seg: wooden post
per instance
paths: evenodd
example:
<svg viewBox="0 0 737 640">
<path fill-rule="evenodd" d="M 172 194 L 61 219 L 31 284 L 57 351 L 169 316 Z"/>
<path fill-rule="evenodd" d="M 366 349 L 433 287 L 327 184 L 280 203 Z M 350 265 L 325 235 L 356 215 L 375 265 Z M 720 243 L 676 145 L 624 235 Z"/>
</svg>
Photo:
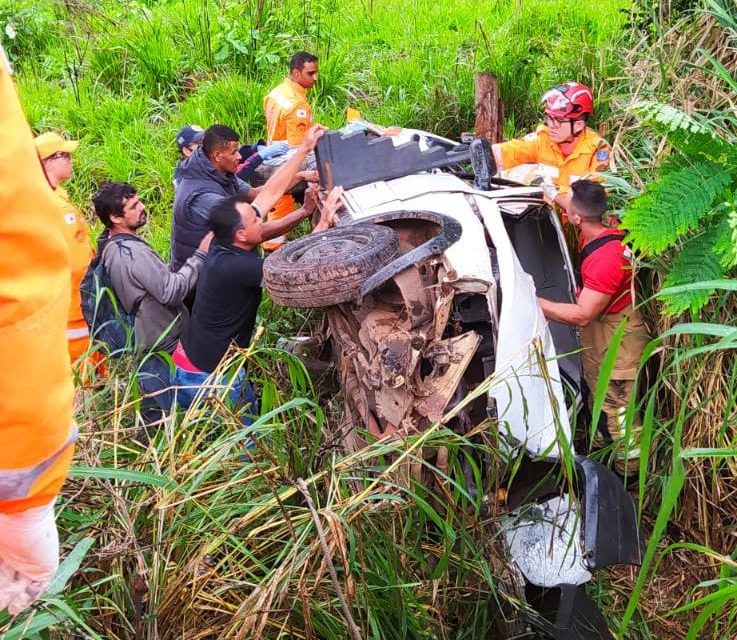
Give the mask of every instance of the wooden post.
<svg viewBox="0 0 737 640">
<path fill-rule="evenodd" d="M 491 143 L 501 142 L 503 131 L 503 105 L 499 97 L 497 77 L 492 72 L 481 72 L 476 75 L 475 82 L 475 98 L 476 118 L 475 123 L 476 137 L 486 139 Z"/>
</svg>

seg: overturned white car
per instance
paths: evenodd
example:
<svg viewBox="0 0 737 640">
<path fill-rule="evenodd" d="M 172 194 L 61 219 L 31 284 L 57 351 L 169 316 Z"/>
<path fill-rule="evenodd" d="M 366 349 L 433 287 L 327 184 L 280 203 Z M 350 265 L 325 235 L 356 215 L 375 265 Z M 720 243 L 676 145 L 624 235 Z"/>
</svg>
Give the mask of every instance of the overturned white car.
<svg viewBox="0 0 737 640">
<path fill-rule="evenodd" d="M 535 296 L 571 302 L 575 295 L 574 272 L 557 215 L 542 200 L 540 189 L 491 179 L 475 142 L 471 147 L 406 128 L 393 137 L 329 132 L 319 142 L 315 153 L 322 186 L 343 185 L 345 208 L 337 228 L 292 242 L 265 260 L 265 282 L 273 300 L 289 307 L 325 307 L 344 393 L 345 408 L 353 428 L 346 446 L 360 446 L 362 430 L 377 436 L 392 432 L 417 433 L 444 416 L 482 382 L 491 378 L 490 390 L 456 412 L 447 425 L 463 435 L 485 420 L 493 426 L 509 460 L 524 454 L 524 469 L 510 485 L 505 534 L 511 569 L 524 578 L 529 623 L 549 637 L 565 640 L 611 638 L 606 621 L 582 588 L 593 570 L 615 563 L 640 563 L 642 547 L 634 505 L 618 477 L 600 464 L 575 454 L 570 424 L 583 408 L 584 385 L 576 329 L 544 319 Z M 557 485 L 555 471 L 564 456 L 577 471 L 577 494 Z M 473 156 L 475 175 L 463 171 Z"/>
</svg>

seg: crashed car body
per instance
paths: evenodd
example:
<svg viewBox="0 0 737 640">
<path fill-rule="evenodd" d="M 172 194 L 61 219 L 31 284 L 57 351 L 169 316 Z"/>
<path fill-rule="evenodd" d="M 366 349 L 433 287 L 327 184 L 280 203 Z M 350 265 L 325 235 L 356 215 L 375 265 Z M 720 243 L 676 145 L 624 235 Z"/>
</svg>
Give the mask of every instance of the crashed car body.
<svg viewBox="0 0 737 640">
<path fill-rule="evenodd" d="M 639 564 L 642 548 L 634 505 L 618 478 L 601 464 L 575 454 L 571 423 L 582 410 L 584 389 L 577 328 L 545 320 L 536 295 L 561 302 L 576 299 L 573 269 L 558 216 L 542 200 L 540 189 L 500 182 L 480 188 L 475 176 L 462 173 L 470 154 L 463 144 L 405 128 L 396 136 L 371 138 L 361 133 L 345 136 L 332 131 L 320 140 L 315 153 L 322 186 L 344 186 L 344 207 L 336 229 L 294 241 L 268 258 L 264 266 L 265 283 L 274 301 L 296 307 L 325 307 L 340 373 L 348 419 L 353 428 L 346 442 L 360 447 L 359 429 L 377 436 L 391 432 L 419 433 L 456 407 L 446 425 L 463 434 L 486 420 L 494 427 L 508 459 L 524 454 L 536 479 L 516 502 L 512 499 L 504 527 L 511 566 L 523 576 L 533 625 L 551 638 L 610 638 L 605 619 L 581 587 L 595 569 L 615 563 Z M 537 481 L 566 457 L 579 476 L 577 494 Z M 463 399 L 483 381 L 490 381 L 489 391 L 458 407 Z"/>
</svg>

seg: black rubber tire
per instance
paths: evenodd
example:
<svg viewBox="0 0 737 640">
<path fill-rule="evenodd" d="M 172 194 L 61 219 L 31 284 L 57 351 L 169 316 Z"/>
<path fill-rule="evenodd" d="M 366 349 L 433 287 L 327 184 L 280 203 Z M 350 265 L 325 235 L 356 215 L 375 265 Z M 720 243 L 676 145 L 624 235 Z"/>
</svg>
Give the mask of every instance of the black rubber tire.
<svg viewBox="0 0 737 640">
<path fill-rule="evenodd" d="M 332 229 L 322 233 L 313 234 L 287 244 L 267 257 L 263 266 L 264 281 L 272 300 L 283 306 L 301 308 L 312 308 L 325 307 L 349 301 L 356 298 L 364 281 L 398 256 L 399 250 L 398 237 L 392 228 L 374 224 L 358 224 Z"/>
</svg>

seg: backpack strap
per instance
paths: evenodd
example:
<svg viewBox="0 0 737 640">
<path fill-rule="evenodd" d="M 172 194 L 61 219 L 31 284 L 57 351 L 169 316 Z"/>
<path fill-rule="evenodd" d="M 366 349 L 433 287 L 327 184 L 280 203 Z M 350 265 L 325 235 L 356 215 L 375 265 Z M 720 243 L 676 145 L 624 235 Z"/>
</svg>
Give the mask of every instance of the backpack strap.
<svg viewBox="0 0 737 640">
<path fill-rule="evenodd" d="M 143 242 L 143 240 L 137 236 L 132 234 L 118 234 L 120 235 L 109 236 L 103 249 L 100 255 L 100 260 L 104 262 L 104 254 L 109 251 L 109 247 L 115 245 L 120 249 L 126 241 Z M 143 298 L 141 298 L 135 301 L 130 312 L 126 311 L 122 304 L 118 295 L 119 302 L 124 311 L 129 315 L 134 317 L 136 316 Z"/>
<path fill-rule="evenodd" d="M 626 234 L 622 231 L 621 233 L 609 234 L 595 239 L 585 245 L 580 255 L 580 260 L 581 264 L 593 253 L 600 248 L 608 243 L 616 240 L 621 242 L 624 238 Z"/>
<path fill-rule="evenodd" d="M 578 288 L 581 289 L 583 285 L 581 270 L 584 261 L 600 248 L 605 245 L 616 240 L 621 242 L 624 238 L 626 234 L 625 232 L 620 232 L 599 237 L 586 244 L 580 254 L 579 259 L 579 267 L 574 270 L 575 279 Z"/>
</svg>

